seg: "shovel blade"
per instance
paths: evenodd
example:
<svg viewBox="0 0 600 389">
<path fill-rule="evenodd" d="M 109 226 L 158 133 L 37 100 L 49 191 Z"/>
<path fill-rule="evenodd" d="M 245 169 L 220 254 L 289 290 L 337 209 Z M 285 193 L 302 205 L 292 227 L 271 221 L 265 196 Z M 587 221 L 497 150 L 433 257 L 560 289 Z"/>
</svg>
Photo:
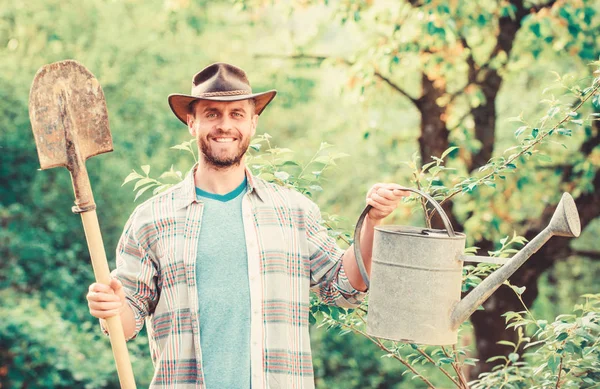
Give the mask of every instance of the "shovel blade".
<svg viewBox="0 0 600 389">
<path fill-rule="evenodd" d="M 73 60 L 66 60 L 43 66 L 37 73 L 33 81 L 29 98 L 29 111 L 31 124 L 38 152 L 41 168 L 46 169 L 59 166 L 64 166 L 70 169 L 73 158 L 73 149 L 78 154 L 76 159 L 83 161 L 93 156 L 113 150 L 112 139 L 110 132 L 105 98 L 99 82 L 87 68 Z"/>
</svg>

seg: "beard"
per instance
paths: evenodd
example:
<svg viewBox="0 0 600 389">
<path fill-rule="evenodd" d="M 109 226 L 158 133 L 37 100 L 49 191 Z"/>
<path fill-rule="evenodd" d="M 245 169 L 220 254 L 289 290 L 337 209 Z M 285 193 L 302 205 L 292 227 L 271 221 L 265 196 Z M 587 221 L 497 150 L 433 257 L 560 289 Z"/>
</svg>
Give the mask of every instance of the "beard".
<svg viewBox="0 0 600 389">
<path fill-rule="evenodd" d="M 248 149 L 250 141 L 250 138 L 244 138 L 236 134 L 239 144 L 237 149 L 233 151 L 221 152 L 223 151 L 215 151 L 212 146 L 211 137 L 226 136 L 230 134 L 223 132 L 219 132 L 217 133 L 212 133 L 204 137 L 198 139 L 200 151 L 205 162 L 209 165 L 216 169 L 224 169 L 239 165 Z"/>
</svg>

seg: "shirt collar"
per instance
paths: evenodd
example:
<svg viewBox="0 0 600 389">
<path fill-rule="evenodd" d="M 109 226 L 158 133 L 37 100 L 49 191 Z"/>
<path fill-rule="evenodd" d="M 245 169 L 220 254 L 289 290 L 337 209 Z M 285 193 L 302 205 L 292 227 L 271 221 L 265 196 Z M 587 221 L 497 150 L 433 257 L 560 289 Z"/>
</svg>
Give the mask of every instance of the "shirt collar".
<svg viewBox="0 0 600 389">
<path fill-rule="evenodd" d="M 177 196 L 176 200 L 180 203 L 176 205 L 178 209 L 186 207 L 195 202 L 197 202 L 196 190 L 194 174 L 197 169 L 198 164 L 196 163 L 187 174 L 180 185 L 181 190 Z M 246 166 L 245 171 L 247 179 L 248 193 L 252 193 L 256 194 L 259 200 L 264 202 L 264 187 L 260 179 L 252 175 L 251 171 Z"/>
</svg>

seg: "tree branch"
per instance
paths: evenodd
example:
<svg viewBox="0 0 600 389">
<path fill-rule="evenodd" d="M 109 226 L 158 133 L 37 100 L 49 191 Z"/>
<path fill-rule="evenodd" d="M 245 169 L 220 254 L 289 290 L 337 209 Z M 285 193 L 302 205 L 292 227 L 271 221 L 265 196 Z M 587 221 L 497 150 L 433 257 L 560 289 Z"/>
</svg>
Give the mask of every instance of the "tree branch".
<svg viewBox="0 0 600 389">
<path fill-rule="evenodd" d="M 258 58 L 272 58 L 283 59 L 298 60 L 305 59 L 314 60 L 320 62 L 329 59 L 329 57 L 306 54 L 280 55 L 274 54 L 257 54 L 253 57 Z M 419 100 L 413 97 L 398 85 L 392 81 L 389 77 L 384 75 L 378 71 L 374 69 L 373 73 L 378 79 L 384 82 L 393 89 L 397 92 L 401 94 L 411 101 L 415 106 L 418 106 Z M 335 59 L 349 66 L 353 66 L 356 64 L 346 59 L 340 58 Z"/>
<path fill-rule="evenodd" d="M 587 257 L 591 259 L 598 260 L 600 260 L 600 251 L 582 250 L 572 250 L 570 255 L 582 256 Z"/>
</svg>

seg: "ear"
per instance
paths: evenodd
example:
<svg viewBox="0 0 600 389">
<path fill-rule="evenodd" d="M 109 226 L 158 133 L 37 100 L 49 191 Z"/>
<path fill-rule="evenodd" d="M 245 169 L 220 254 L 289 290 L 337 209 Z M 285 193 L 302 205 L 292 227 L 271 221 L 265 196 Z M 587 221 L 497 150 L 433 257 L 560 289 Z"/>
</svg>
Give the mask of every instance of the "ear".
<svg viewBox="0 0 600 389">
<path fill-rule="evenodd" d="M 194 126 L 195 116 L 190 114 L 187 114 L 187 118 L 188 129 L 191 135 L 195 137 L 196 135 Z"/>
<path fill-rule="evenodd" d="M 259 115 L 255 114 L 254 114 L 251 120 L 252 122 L 252 126 L 251 137 L 253 137 L 255 135 L 257 126 L 258 120 Z"/>
</svg>

